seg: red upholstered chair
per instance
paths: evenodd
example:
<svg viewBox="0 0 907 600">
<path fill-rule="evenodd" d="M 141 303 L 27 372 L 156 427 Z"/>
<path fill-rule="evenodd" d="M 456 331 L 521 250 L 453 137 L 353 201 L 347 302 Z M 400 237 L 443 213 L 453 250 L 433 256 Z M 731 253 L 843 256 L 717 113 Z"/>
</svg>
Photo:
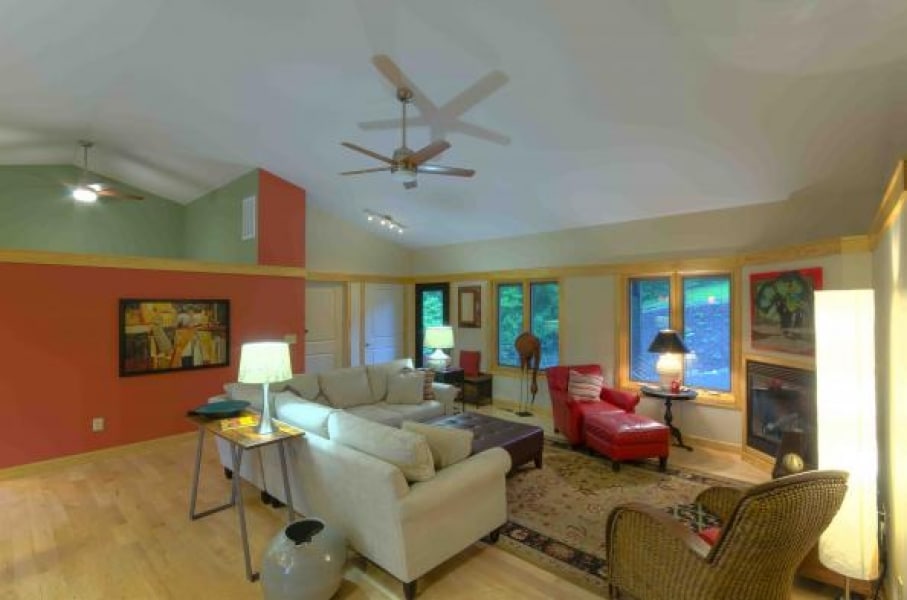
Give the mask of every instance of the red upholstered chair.
<svg viewBox="0 0 907 600">
<path fill-rule="evenodd" d="M 573 370 L 586 374 L 602 374 L 602 368 L 596 364 L 586 364 L 584 365 L 565 365 L 546 368 L 546 373 L 555 429 L 566 437 L 570 444 L 575 446 L 584 444 L 583 424 L 585 415 L 595 412 L 620 412 L 633 413 L 640 399 L 638 394 L 629 393 L 603 386 L 600 395 L 601 402 L 583 401 L 570 397 L 568 393 L 569 371 Z"/>
<path fill-rule="evenodd" d="M 493 378 L 491 374 L 480 372 L 481 351 L 465 350 L 460 350 L 459 365 L 464 370 L 463 395 L 463 403 L 469 402 L 477 405 L 493 402 Z"/>
</svg>

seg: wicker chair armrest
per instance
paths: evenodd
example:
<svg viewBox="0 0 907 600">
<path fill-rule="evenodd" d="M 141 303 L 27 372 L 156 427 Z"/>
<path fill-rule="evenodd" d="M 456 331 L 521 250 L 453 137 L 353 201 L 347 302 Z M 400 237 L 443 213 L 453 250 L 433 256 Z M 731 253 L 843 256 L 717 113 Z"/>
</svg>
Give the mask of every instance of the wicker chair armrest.
<svg viewBox="0 0 907 600">
<path fill-rule="evenodd" d="M 640 513 L 648 520 L 652 521 L 656 526 L 661 528 L 660 537 L 672 537 L 685 546 L 701 558 L 705 558 L 711 550 L 711 546 L 677 519 L 666 512 L 646 504 L 633 502 L 620 505 L 614 508 L 609 516 L 607 531 L 610 536 L 612 521 L 616 521 L 621 511 L 629 511 Z"/>
<path fill-rule="evenodd" d="M 736 506 L 744 495 L 744 491 L 736 488 L 721 486 L 715 486 L 707 489 L 700 493 L 696 498 L 695 502 L 702 505 L 707 511 L 718 517 L 723 525 L 727 522 Z"/>
</svg>

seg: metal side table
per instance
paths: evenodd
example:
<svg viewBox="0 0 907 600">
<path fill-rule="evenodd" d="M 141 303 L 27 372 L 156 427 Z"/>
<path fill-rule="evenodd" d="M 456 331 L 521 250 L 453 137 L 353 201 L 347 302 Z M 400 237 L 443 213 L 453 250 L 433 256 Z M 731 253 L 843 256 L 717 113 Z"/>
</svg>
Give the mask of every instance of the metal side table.
<svg viewBox="0 0 907 600">
<path fill-rule="evenodd" d="M 244 411 L 239 417 L 220 419 L 210 419 L 206 417 L 191 415 L 187 418 L 198 426 L 198 438 L 189 509 L 190 520 L 197 520 L 236 505 L 239 522 L 244 555 L 246 576 L 249 581 L 256 581 L 259 577 L 259 573 L 252 570 L 243 500 L 240 490 L 241 479 L 240 470 L 244 451 L 276 444 L 279 453 L 288 515 L 288 523 L 293 523 L 294 513 L 287 469 L 285 442 L 304 435 L 304 431 L 274 419 L 275 430 L 272 434 L 262 435 L 257 434 L 258 413 Z M 232 481 L 230 500 L 225 504 L 199 512 L 196 511 L 196 505 L 203 444 L 207 431 L 230 443 L 233 476 Z M 254 417 L 254 424 L 249 424 L 250 419 Z"/>
</svg>

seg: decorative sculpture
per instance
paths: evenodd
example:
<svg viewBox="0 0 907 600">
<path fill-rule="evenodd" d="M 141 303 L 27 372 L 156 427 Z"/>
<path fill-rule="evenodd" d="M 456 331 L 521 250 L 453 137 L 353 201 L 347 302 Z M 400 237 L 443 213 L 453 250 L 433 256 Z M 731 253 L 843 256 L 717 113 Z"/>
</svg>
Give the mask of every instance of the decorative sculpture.
<svg viewBox="0 0 907 600">
<path fill-rule="evenodd" d="M 533 416 L 528 408 L 534 404 L 538 388 L 537 377 L 540 364 L 541 346 L 540 340 L 530 332 L 522 332 L 516 339 L 514 345 L 520 358 L 521 382 L 520 403 L 516 414 L 520 416 Z M 530 370 L 532 375 L 529 391 L 531 395 L 531 401 L 523 399 L 528 396 L 525 391 L 526 378 Z"/>
</svg>

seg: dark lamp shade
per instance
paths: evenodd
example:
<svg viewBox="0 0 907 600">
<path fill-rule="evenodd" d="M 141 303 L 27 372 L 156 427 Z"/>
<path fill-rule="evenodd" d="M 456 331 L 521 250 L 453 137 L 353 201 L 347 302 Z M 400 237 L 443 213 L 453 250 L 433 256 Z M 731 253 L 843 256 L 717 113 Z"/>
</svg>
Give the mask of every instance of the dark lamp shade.
<svg viewBox="0 0 907 600">
<path fill-rule="evenodd" d="M 675 330 L 666 329 L 660 331 L 652 341 L 648 349 L 649 352 L 663 354 L 667 353 L 674 354 L 688 354 L 689 350 Z"/>
</svg>

